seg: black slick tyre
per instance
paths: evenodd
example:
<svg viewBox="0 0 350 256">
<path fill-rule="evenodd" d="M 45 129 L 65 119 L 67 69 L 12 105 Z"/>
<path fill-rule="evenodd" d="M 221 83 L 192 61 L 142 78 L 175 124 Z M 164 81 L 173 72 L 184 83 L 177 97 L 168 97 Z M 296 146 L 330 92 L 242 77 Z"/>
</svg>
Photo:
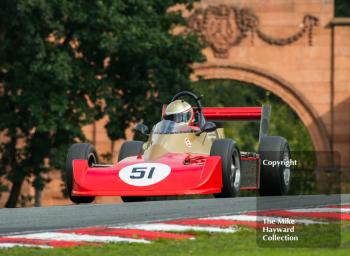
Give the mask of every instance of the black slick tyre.
<svg viewBox="0 0 350 256">
<path fill-rule="evenodd" d="M 286 139 L 282 137 L 278 136 L 267 136 L 262 138 L 260 143 L 259 150 L 259 154 L 261 159 L 260 166 L 260 187 L 259 192 L 261 196 L 276 196 L 283 195 L 287 194 L 290 186 L 290 166 L 287 164 L 281 164 L 272 166 L 272 162 L 280 162 L 278 163 L 286 162 L 290 160 L 290 151 L 288 143 Z"/>
<path fill-rule="evenodd" d="M 66 161 L 65 176 L 66 186 L 67 192 L 69 197 L 72 202 L 77 204 L 86 203 L 90 203 L 94 201 L 95 197 L 93 196 L 74 196 L 71 194 L 73 189 L 73 160 L 77 159 L 88 160 L 89 167 L 98 162 L 98 157 L 95 148 L 91 144 L 87 143 L 76 143 L 71 146 L 67 154 Z"/>
<path fill-rule="evenodd" d="M 239 195 L 241 180 L 241 174 L 240 153 L 238 148 L 234 141 L 229 139 L 219 139 L 215 140 L 211 147 L 210 156 L 221 156 L 222 164 L 222 179 L 223 185 L 221 193 L 215 194 L 213 195 L 218 198 L 227 197 L 235 197 Z"/>
</svg>

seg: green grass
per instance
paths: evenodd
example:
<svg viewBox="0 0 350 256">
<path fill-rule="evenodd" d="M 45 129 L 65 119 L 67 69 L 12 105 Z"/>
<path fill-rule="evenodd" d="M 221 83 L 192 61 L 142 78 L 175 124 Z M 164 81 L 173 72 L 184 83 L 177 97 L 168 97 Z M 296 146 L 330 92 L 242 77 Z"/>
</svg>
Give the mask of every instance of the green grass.
<svg viewBox="0 0 350 256">
<path fill-rule="evenodd" d="M 233 234 L 218 234 L 196 233 L 196 240 L 184 240 L 180 241 L 172 240 L 157 240 L 150 244 L 130 244 L 124 243 L 112 244 L 108 244 L 97 246 L 83 246 L 68 248 L 47 249 L 25 248 L 16 248 L 5 250 L 0 250 L 0 255 L 7 255 L 11 256 L 18 255 L 82 255 L 86 256 L 93 255 L 101 255 L 105 256 L 114 255 L 125 255 L 129 256 L 136 255 L 177 255 L 204 255 L 230 255 L 238 255 L 242 256 L 247 255 L 271 256 L 290 255 L 315 255 L 319 256 L 328 255 L 334 256 L 335 255 L 350 255 L 350 223 L 342 223 L 341 230 L 341 242 L 339 247 L 335 248 L 262 248 L 257 245 L 256 238 L 256 232 L 251 229 L 245 229 Z M 305 236 L 310 238 L 307 245 L 316 247 L 320 245 L 325 245 L 329 240 L 329 231 L 339 228 L 335 225 L 327 225 L 328 227 L 321 231 L 315 226 L 310 226 L 303 228 L 297 232 L 302 232 Z"/>
</svg>

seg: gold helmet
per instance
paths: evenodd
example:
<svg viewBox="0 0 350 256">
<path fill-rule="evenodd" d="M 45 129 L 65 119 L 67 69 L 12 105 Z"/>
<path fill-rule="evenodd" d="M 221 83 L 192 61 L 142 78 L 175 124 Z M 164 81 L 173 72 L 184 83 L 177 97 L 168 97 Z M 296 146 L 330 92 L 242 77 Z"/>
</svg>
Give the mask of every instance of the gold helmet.
<svg viewBox="0 0 350 256">
<path fill-rule="evenodd" d="M 176 100 L 174 101 L 173 101 L 166 107 L 165 112 L 163 118 L 166 120 L 170 120 L 174 121 L 178 123 L 185 123 L 189 126 L 193 121 L 193 110 L 190 104 L 183 100 Z"/>
</svg>

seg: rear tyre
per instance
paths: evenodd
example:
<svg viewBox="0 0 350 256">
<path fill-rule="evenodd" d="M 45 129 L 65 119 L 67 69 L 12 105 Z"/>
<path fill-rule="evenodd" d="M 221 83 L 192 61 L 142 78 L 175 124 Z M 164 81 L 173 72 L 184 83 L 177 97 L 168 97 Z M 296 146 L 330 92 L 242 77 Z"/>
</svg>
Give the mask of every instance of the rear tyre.
<svg viewBox="0 0 350 256">
<path fill-rule="evenodd" d="M 119 154 L 118 158 L 118 162 L 127 157 L 133 156 L 137 156 L 137 155 L 142 153 L 142 145 L 145 143 L 141 141 L 127 141 L 122 144 Z M 124 201 L 122 202 L 136 202 L 145 201 L 146 199 L 146 197 L 136 196 L 123 196 L 120 198 Z"/>
<path fill-rule="evenodd" d="M 259 148 L 259 152 L 261 160 L 260 181 L 260 187 L 259 192 L 261 196 L 275 196 L 284 195 L 288 192 L 290 185 L 290 167 L 284 165 L 276 166 L 268 165 L 268 161 L 290 161 L 290 152 L 288 143 L 286 139 L 282 137 L 278 136 L 267 136 L 262 138 Z"/>
<path fill-rule="evenodd" d="M 240 158 L 240 153 L 238 148 L 234 141 L 229 139 L 219 139 L 215 140 L 211 148 L 210 156 L 221 156 L 222 164 L 222 181 L 223 185 L 221 193 L 215 194 L 213 195 L 218 198 L 229 197 L 235 197 L 239 195 L 241 181 Z"/>
<path fill-rule="evenodd" d="M 67 154 L 66 161 L 66 166 L 65 170 L 66 170 L 65 176 L 66 186 L 67 192 L 71 201 L 77 204 L 86 203 L 90 203 L 94 201 L 95 197 L 91 196 L 73 196 L 72 193 L 74 181 L 73 180 L 73 160 L 77 159 L 88 160 L 89 167 L 98 162 L 98 157 L 95 148 L 91 144 L 87 143 L 76 143 L 71 146 Z"/>
</svg>

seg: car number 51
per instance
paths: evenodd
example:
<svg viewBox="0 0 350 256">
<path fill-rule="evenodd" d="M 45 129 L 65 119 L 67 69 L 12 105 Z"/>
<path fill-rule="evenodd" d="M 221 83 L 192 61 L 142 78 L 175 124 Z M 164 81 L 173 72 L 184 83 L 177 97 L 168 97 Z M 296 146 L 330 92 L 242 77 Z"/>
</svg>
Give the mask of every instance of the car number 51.
<svg viewBox="0 0 350 256">
<path fill-rule="evenodd" d="M 147 167 L 134 167 L 131 172 L 133 174 L 129 176 L 131 177 L 129 178 L 134 179 L 141 179 L 145 178 L 145 174 L 147 179 L 152 179 L 155 168 L 156 167 L 151 167 L 148 171 Z M 148 175 L 146 175 L 146 172 L 148 172 Z"/>
<path fill-rule="evenodd" d="M 152 185 L 161 181 L 167 177 L 171 172 L 171 167 L 165 164 L 155 163 L 141 163 L 139 164 L 135 164 L 127 166 L 121 169 L 119 173 L 119 176 L 122 181 L 130 185 L 137 186 L 147 186 Z"/>
</svg>

